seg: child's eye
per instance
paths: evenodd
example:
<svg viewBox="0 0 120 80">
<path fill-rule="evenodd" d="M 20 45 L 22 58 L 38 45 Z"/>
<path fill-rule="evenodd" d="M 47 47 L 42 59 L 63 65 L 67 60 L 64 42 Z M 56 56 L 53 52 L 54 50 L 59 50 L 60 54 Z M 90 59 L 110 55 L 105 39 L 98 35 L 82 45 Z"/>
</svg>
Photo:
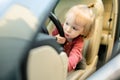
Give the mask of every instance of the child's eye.
<svg viewBox="0 0 120 80">
<path fill-rule="evenodd" d="M 67 21 L 66 24 L 67 25 L 69 25 Z"/>
<path fill-rule="evenodd" d="M 74 30 L 79 30 L 77 28 L 73 27 Z"/>
</svg>

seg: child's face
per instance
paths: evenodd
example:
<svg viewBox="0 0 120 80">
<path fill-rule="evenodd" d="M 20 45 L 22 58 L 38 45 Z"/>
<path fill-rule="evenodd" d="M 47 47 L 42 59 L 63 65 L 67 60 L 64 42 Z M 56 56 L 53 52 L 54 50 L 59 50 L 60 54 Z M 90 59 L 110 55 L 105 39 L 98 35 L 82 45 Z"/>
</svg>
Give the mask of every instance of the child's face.
<svg viewBox="0 0 120 80">
<path fill-rule="evenodd" d="M 76 25 L 74 19 L 72 18 L 67 18 L 64 24 L 63 28 L 65 35 L 66 38 L 69 39 L 73 39 L 77 37 L 81 34 L 82 36 L 83 29 L 83 25 L 82 24 L 80 25 Z"/>
</svg>

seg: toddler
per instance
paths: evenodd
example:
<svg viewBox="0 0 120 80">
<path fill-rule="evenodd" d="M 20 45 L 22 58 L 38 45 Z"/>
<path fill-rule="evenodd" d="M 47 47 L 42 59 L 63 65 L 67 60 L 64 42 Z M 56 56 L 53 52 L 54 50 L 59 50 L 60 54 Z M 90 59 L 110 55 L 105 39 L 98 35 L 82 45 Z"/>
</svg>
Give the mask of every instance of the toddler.
<svg viewBox="0 0 120 80">
<path fill-rule="evenodd" d="M 57 33 L 59 32 L 55 29 L 52 33 L 52 35 L 56 37 L 57 38 L 57 42 L 60 44 L 64 44 L 64 50 L 67 54 L 68 58 L 68 72 L 73 71 L 71 70 L 75 70 L 76 67 L 79 62 L 81 62 L 82 58 L 83 60 L 82 52 L 84 43 L 84 39 L 89 38 L 94 29 L 94 24 L 95 16 L 93 12 L 92 11 L 92 7 L 94 7 L 93 3 L 92 5 L 78 5 L 74 6 L 67 11 L 69 12 L 67 12 L 65 17 L 65 21 L 63 25 L 63 30 L 65 35 L 64 36 L 66 37 L 62 37 Z"/>
</svg>

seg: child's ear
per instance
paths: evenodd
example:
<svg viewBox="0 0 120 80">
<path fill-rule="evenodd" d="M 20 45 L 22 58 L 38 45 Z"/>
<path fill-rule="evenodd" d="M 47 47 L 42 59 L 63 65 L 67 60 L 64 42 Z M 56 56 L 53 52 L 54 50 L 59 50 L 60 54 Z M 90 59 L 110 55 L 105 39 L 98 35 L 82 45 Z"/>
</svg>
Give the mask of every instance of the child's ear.
<svg viewBox="0 0 120 80">
<path fill-rule="evenodd" d="M 80 37 L 86 38 L 86 36 L 84 31 L 83 29 L 83 33 L 82 31 L 80 35 L 82 36 Z"/>
</svg>

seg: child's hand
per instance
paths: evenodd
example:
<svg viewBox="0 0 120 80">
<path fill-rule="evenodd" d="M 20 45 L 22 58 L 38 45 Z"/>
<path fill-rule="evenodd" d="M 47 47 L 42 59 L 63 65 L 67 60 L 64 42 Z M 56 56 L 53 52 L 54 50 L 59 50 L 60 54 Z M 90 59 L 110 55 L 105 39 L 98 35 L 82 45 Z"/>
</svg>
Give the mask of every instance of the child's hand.
<svg viewBox="0 0 120 80">
<path fill-rule="evenodd" d="M 59 44 L 64 44 L 66 42 L 66 38 L 64 37 L 59 36 L 61 35 L 56 35 L 56 39 Z"/>
</svg>

